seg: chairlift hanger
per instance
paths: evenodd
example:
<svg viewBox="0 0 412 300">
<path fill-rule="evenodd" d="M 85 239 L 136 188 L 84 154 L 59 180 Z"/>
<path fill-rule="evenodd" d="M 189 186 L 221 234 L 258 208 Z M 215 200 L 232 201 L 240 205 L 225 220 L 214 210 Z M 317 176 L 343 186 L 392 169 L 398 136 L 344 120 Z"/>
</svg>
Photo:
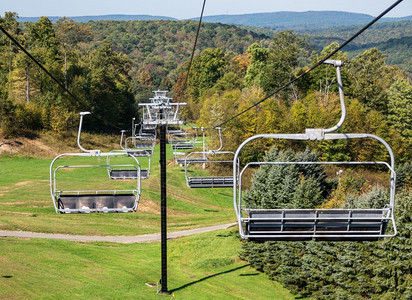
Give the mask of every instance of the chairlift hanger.
<svg viewBox="0 0 412 300">
<path fill-rule="evenodd" d="M 196 148 L 195 147 L 195 143 L 196 143 L 198 139 L 198 134 L 196 126 L 194 135 L 193 133 L 185 132 L 185 134 L 173 135 L 171 135 L 171 137 L 168 142 L 170 143 L 173 150 L 190 149 Z M 180 138 L 183 137 L 185 138 Z"/>
<path fill-rule="evenodd" d="M 221 128 L 217 127 L 219 138 L 220 144 L 218 149 L 214 150 L 209 150 L 201 152 L 194 152 L 190 153 L 186 156 L 184 161 L 185 167 L 185 175 L 187 186 L 191 188 L 226 188 L 233 187 L 233 175 L 207 176 L 202 176 L 192 177 L 188 175 L 190 165 L 201 164 L 205 167 L 206 165 L 215 164 L 220 164 L 220 165 L 229 163 L 233 164 L 233 160 L 231 158 L 234 157 L 235 153 L 230 151 L 222 151 L 223 145 L 222 137 L 221 132 Z M 237 161 L 236 168 L 239 168 L 239 163 Z M 229 156 L 230 159 L 224 158 Z"/>
<path fill-rule="evenodd" d="M 207 151 L 206 149 L 205 138 L 205 130 L 202 126 L 200 129 L 202 132 L 202 140 L 198 142 L 198 136 L 197 136 L 195 141 L 193 144 L 193 148 L 188 149 L 188 150 L 192 150 L 196 148 L 201 148 L 202 150 L 203 155 L 202 156 L 204 161 L 206 160 L 205 156 Z M 174 150 L 173 154 L 174 156 L 174 161 L 178 164 L 182 166 L 184 166 L 185 162 L 187 159 L 188 152 L 179 152 L 178 150 Z M 199 144 L 200 143 L 203 145 L 200 147 L 196 147 L 195 144 Z M 195 157 L 194 160 L 198 161 L 201 158 Z M 197 131 L 197 126 L 193 128 Z M 188 161 L 190 162 L 190 158 Z"/>
<path fill-rule="evenodd" d="M 128 154 L 127 150 L 112 150 L 111 153 L 117 153 L 118 155 L 107 156 L 107 165 L 109 166 L 107 170 L 110 179 L 137 179 L 138 175 L 137 172 L 139 171 L 134 168 L 129 166 L 119 165 L 115 165 L 111 163 L 111 157 L 125 157 L 125 154 Z M 146 158 L 148 161 L 148 167 L 144 169 L 140 167 L 140 179 L 148 179 L 150 174 L 151 168 L 151 155 L 148 151 L 140 153 L 139 158 L 139 164 L 140 160 Z M 132 156 L 137 157 L 134 155 L 129 153 Z"/>
<path fill-rule="evenodd" d="M 112 212 L 132 212 L 137 210 L 141 190 L 140 185 L 140 165 L 138 160 L 133 155 L 125 154 L 132 159 L 133 164 L 121 165 L 114 166 L 97 164 L 91 165 L 57 165 L 58 159 L 69 157 L 107 157 L 117 155 L 119 153 L 102 152 L 99 150 L 87 150 L 83 148 L 80 142 L 83 118 L 86 115 L 90 114 L 90 112 L 81 112 L 77 142 L 78 146 L 84 152 L 80 153 L 67 153 L 61 154 L 54 158 L 50 165 L 49 173 L 50 177 L 50 191 L 53 203 L 56 213 L 80 213 L 103 212 L 107 213 Z M 139 174 L 136 178 L 136 185 L 133 189 L 101 190 L 59 190 L 57 183 L 57 175 L 59 170 L 70 168 L 78 169 L 99 168 L 103 168 L 107 169 L 112 167 L 123 167 L 134 169 L 137 174 Z"/>
<path fill-rule="evenodd" d="M 233 164 L 233 176 L 234 180 L 233 191 L 234 206 L 237 217 L 240 235 L 242 238 L 262 241 L 277 240 L 299 241 L 306 240 L 357 241 L 372 241 L 380 238 L 396 236 L 397 232 L 394 216 L 396 179 L 394 154 L 389 145 L 381 138 L 373 134 L 361 133 L 332 133 L 340 128 L 346 118 L 346 113 L 342 81 L 340 72 L 340 68 L 343 64 L 338 60 L 326 60 L 324 63 L 333 65 L 336 69 L 341 108 L 342 112 L 339 122 L 333 127 L 326 129 L 306 129 L 305 133 L 299 134 L 261 134 L 250 137 L 240 145 L 235 154 Z M 303 164 L 346 164 L 350 165 L 369 164 L 378 164 L 385 165 L 390 171 L 390 195 L 386 207 L 377 209 L 264 209 L 247 208 L 242 201 L 242 176 L 247 168 L 251 166 L 269 165 L 286 164 L 292 165 Z M 349 139 L 374 139 L 384 145 L 390 155 L 390 163 L 373 161 L 369 162 L 283 162 L 278 161 L 260 162 L 252 162 L 248 164 L 240 171 L 236 166 L 240 158 L 241 150 L 253 140 L 266 139 L 313 141 Z M 393 229 L 392 233 L 385 232 L 390 223 Z"/>
<path fill-rule="evenodd" d="M 227 156 L 234 157 L 235 153 L 230 151 L 221 151 L 217 152 L 213 151 L 214 152 L 208 152 L 206 157 L 206 153 L 202 152 L 192 152 L 187 155 L 185 161 L 185 175 L 187 186 L 191 188 L 229 188 L 233 187 L 233 175 L 209 176 L 199 176 L 193 177 L 189 176 L 189 166 L 199 164 L 207 165 L 216 164 L 233 164 L 233 159 L 227 159 L 217 158 L 215 157 Z M 237 164 L 236 169 L 239 165 Z"/>
</svg>

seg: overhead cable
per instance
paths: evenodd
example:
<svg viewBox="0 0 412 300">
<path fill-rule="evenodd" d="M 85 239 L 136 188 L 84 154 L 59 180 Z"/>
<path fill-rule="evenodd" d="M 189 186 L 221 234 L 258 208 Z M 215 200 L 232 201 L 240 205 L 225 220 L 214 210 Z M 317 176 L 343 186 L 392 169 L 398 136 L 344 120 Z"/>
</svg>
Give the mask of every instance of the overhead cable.
<svg viewBox="0 0 412 300">
<path fill-rule="evenodd" d="M 0 29 L 17 47 L 21 50 L 38 66 L 56 83 L 79 104 L 83 102 L 71 92 L 57 79 L 35 58 L 11 35 L 0 25 Z M 97 115 L 95 115 L 95 116 L 106 124 L 112 127 L 118 129 L 122 129 L 108 121 L 103 119 Z"/>
<path fill-rule="evenodd" d="M 198 25 L 197 32 L 195 37 L 195 41 L 193 47 L 191 55 L 191 57 L 188 68 L 184 84 L 183 89 L 185 89 L 187 85 L 189 75 L 194 57 L 195 52 L 199 34 L 201 26 L 204 10 L 206 2 L 206 0 L 204 0 Z"/>
<path fill-rule="evenodd" d="M 242 115 L 251 109 L 257 106 L 273 96 L 304 76 L 322 64 L 327 60 L 343 48 L 361 34 L 385 15 L 404 0 L 398 0 L 389 7 L 383 12 L 366 25 L 347 40 L 340 46 L 329 54 L 324 58 L 319 61 L 304 72 L 299 75 L 291 80 L 287 83 L 277 89 L 273 92 L 257 102 L 230 118 L 215 127 L 221 127 L 229 122 Z"/>
<path fill-rule="evenodd" d="M 51 78 L 65 91 L 74 99 L 78 102 L 80 103 L 80 100 L 73 94 L 58 80 L 37 60 L 15 39 L 0 25 L 0 29 L 15 45 L 19 48 L 36 64 Z"/>
</svg>

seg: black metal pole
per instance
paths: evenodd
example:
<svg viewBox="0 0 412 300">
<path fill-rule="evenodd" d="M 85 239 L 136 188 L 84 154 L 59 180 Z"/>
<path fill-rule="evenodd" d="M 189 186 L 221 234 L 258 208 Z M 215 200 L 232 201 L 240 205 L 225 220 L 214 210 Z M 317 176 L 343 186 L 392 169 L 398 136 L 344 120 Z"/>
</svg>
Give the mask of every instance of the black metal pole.
<svg viewBox="0 0 412 300">
<path fill-rule="evenodd" d="M 161 124 L 160 129 L 160 157 L 161 179 L 161 288 L 160 293 L 165 294 L 169 294 L 167 283 L 167 208 L 166 185 L 166 124 Z"/>
</svg>

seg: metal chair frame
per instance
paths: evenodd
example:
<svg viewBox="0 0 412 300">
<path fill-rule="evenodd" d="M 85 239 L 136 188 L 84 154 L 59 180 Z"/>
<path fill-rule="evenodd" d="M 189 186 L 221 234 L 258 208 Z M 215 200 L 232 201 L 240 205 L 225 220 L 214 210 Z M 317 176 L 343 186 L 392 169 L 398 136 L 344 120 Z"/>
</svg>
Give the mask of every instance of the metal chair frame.
<svg viewBox="0 0 412 300">
<path fill-rule="evenodd" d="M 55 163 L 62 157 L 95 157 L 95 155 L 88 153 L 65 153 L 59 155 L 53 159 L 49 169 L 50 179 L 50 191 L 53 203 L 56 213 L 80 213 L 103 212 L 107 213 L 112 212 L 131 212 L 136 211 L 139 202 L 141 189 L 140 186 L 140 175 L 136 179 L 136 188 L 129 190 L 59 190 L 57 184 L 57 172 L 62 169 L 67 168 L 110 168 L 117 167 L 125 168 L 125 167 L 134 169 L 137 174 L 140 174 L 140 165 L 138 161 L 134 156 L 130 156 L 135 160 L 135 164 L 131 165 L 62 165 L 55 167 Z M 123 197 L 123 204 L 130 204 L 127 206 L 123 205 L 120 207 L 109 207 L 102 203 L 116 203 L 116 198 L 120 198 Z M 75 208 L 67 208 L 66 197 L 71 204 L 74 204 Z M 119 154 L 101 153 L 97 156 L 107 156 L 117 155 Z M 83 206 L 79 203 L 88 204 Z"/>
<path fill-rule="evenodd" d="M 78 147 L 84 153 L 66 153 L 56 156 L 52 161 L 49 168 L 50 184 L 50 192 L 56 213 L 73 213 L 110 212 L 132 212 L 137 210 L 141 190 L 140 183 L 140 165 L 138 160 L 133 155 L 127 154 L 134 160 L 135 164 L 131 165 L 118 165 L 114 166 L 106 165 L 62 165 L 55 167 L 55 163 L 62 157 L 105 157 L 117 155 L 119 153 L 106 153 L 99 150 L 88 150 L 83 147 L 80 142 L 82 129 L 83 117 L 91 112 L 81 112 L 77 140 Z M 108 169 L 113 167 L 134 168 L 139 176 L 136 179 L 136 188 L 129 190 L 80 190 L 70 191 L 58 190 L 57 183 L 57 172 L 62 169 L 67 168 L 104 168 Z M 125 133 L 122 130 L 122 135 Z"/>
<path fill-rule="evenodd" d="M 325 240 L 374 240 L 384 237 L 394 237 L 397 233 L 394 217 L 396 176 L 394 165 L 394 157 L 391 149 L 385 141 L 375 135 L 367 134 L 325 134 L 324 140 L 372 138 L 378 140 L 387 148 L 391 158 L 391 163 L 378 161 L 358 162 L 314 162 L 310 161 L 302 162 L 250 162 L 239 172 L 234 171 L 234 204 L 238 222 L 240 235 L 243 238 L 261 240 L 308 240 L 312 239 Z M 252 166 L 269 165 L 299 165 L 297 164 L 328 165 L 360 165 L 364 164 L 373 165 L 377 164 L 386 166 L 390 171 L 390 193 L 388 205 L 381 209 L 256 209 L 247 208 L 242 202 L 242 177 L 247 168 Z M 241 144 L 234 157 L 239 158 L 241 149 L 251 141 L 262 138 L 269 139 L 304 140 L 309 140 L 308 136 L 299 134 L 265 134 L 251 137 Z M 374 226 L 375 231 L 358 230 L 364 222 L 368 222 L 368 217 L 370 222 L 375 221 L 381 223 Z M 392 223 L 393 233 L 389 234 L 384 233 L 388 224 Z M 299 230 L 295 228 L 302 224 L 306 226 L 305 230 Z M 341 229 L 333 230 L 333 226 Z M 341 228 L 346 225 L 346 231 Z M 259 230 L 259 226 L 266 229 Z M 359 216 L 350 216 L 355 213 Z"/>
<path fill-rule="evenodd" d="M 208 164 L 212 163 L 221 164 L 233 164 L 233 160 L 211 160 L 210 157 L 218 155 L 227 155 L 234 156 L 236 153 L 229 151 L 221 151 L 217 152 L 211 151 L 207 153 L 201 152 L 192 152 L 186 156 L 185 163 L 185 175 L 187 186 L 191 188 L 232 188 L 234 180 L 232 176 L 210 176 L 204 177 L 200 176 L 196 177 L 190 177 L 188 173 L 189 165 L 200 164 Z M 240 165 L 237 163 L 234 167 L 238 169 Z M 192 158 L 193 155 L 196 158 Z"/>
<path fill-rule="evenodd" d="M 128 153 L 138 157 L 144 157 L 153 155 L 156 139 L 155 141 L 154 137 L 150 138 L 143 136 L 130 136 L 132 137 L 127 137 L 124 142 L 124 145 L 123 150 L 124 150 Z"/>
<path fill-rule="evenodd" d="M 110 152 L 118 155 L 113 155 L 107 156 L 107 165 L 109 166 L 107 170 L 108 172 L 109 178 L 114 179 L 137 179 L 137 172 L 135 168 L 129 168 L 131 167 L 126 168 L 125 165 L 111 165 L 111 157 L 115 156 L 116 157 L 121 157 L 132 156 L 132 154 L 128 153 L 127 150 L 113 150 Z M 140 179 L 145 179 L 149 178 L 150 173 L 151 169 L 151 154 L 146 151 L 146 155 L 139 155 L 140 159 L 146 157 L 148 160 L 148 168 L 144 169 L 140 168 Z"/>
<path fill-rule="evenodd" d="M 392 237 L 398 234 L 394 217 L 396 179 L 394 154 L 390 146 L 381 138 L 375 135 L 364 133 L 332 133 L 340 128 L 346 118 L 346 110 L 340 68 L 343 64 L 340 60 L 328 60 L 324 63 L 333 65 L 336 69 L 341 109 L 341 118 L 335 126 L 325 129 L 308 128 L 303 134 L 261 134 L 247 138 L 238 148 L 233 159 L 233 176 L 234 180 L 233 191 L 233 201 L 238 223 L 241 238 L 265 241 L 270 240 L 287 240 L 296 241 L 313 239 L 318 240 L 344 241 L 348 240 L 371 241 L 386 237 Z M 242 202 L 242 176 L 247 168 L 251 166 L 268 165 L 282 165 L 312 164 L 333 165 L 346 164 L 350 165 L 375 164 L 385 165 L 390 171 L 390 190 L 389 201 L 385 207 L 377 209 L 254 209 L 246 207 Z M 387 149 L 391 163 L 378 161 L 358 162 L 287 162 L 283 161 L 259 162 L 250 162 L 239 172 L 237 166 L 240 159 L 241 150 L 248 144 L 257 139 L 293 140 L 308 141 L 362 139 L 373 139 L 378 141 Z M 390 223 L 392 227 L 392 233 L 387 233 L 386 229 Z"/>
</svg>

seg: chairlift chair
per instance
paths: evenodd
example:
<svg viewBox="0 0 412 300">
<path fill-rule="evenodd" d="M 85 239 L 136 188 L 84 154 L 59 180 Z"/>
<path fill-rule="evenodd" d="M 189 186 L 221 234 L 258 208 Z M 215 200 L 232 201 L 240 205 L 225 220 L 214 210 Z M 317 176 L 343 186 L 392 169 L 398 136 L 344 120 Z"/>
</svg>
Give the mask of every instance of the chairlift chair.
<svg viewBox="0 0 412 300">
<path fill-rule="evenodd" d="M 169 144 L 173 144 L 184 143 L 190 141 L 197 139 L 196 138 L 193 133 L 184 131 L 184 132 L 173 134 L 169 135 L 168 142 Z"/>
<path fill-rule="evenodd" d="M 202 148 L 201 155 L 193 156 L 189 156 L 188 158 L 189 153 L 176 150 L 173 153 L 174 157 L 174 161 L 181 166 L 185 166 L 185 162 L 191 163 L 192 162 L 197 163 L 201 162 L 206 163 L 207 159 L 208 153 L 217 152 L 221 150 L 223 146 L 222 141 L 221 132 L 221 128 L 215 128 L 218 130 L 219 134 L 220 146 L 219 148 L 215 150 L 211 150 L 207 149 L 206 141 L 205 136 L 205 128 L 201 126 L 202 136 L 201 142 L 196 139 L 195 144 L 201 144 L 201 146 L 191 148 L 192 150 L 196 148 Z"/>
<path fill-rule="evenodd" d="M 92 168 L 101 168 L 122 167 L 133 168 L 140 175 L 140 166 L 139 162 L 134 156 L 129 155 L 134 164 L 119 165 L 115 166 L 96 164 L 87 165 L 83 164 L 79 165 L 58 165 L 59 160 L 63 158 L 74 157 L 93 157 L 97 159 L 119 154 L 102 152 L 99 150 L 86 150 L 81 146 L 80 141 L 83 117 L 90 112 L 82 112 L 80 115 L 80 121 L 77 142 L 79 147 L 84 153 L 67 153 L 61 154 L 54 158 L 51 163 L 49 171 L 50 175 L 50 191 L 54 207 L 56 212 L 65 213 L 83 213 L 102 212 L 106 213 L 117 212 L 132 212 L 137 210 L 140 194 L 140 176 L 136 176 L 136 185 L 131 189 L 124 189 L 102 190 L 97 189 L 91 190 L 83 190 L 79 189 L 73 190 L 68 190 L 60 189 L 57 178 L 59 171 L 65 169 L 77 169 L 84 170 Z"/>
<path fill-rule="evenodd" d="M 132 118 L 132 136 L 140 136 L 143 138 L 152 139 L 156 139 L 157 129 L 156 131 L 157 125 L 155 124 L 145 124 L 144 120 L 143 118 L 139 124 L 135 124 L 135 118 Z M 139 132 L 138 134 L 135 132 Z"/>
<path fill-rule="evenodd" d="M 342 241 L 374 241 L 380 238 L 396 236 L 397 231 L 394 216 L 396 179 L 394 154 L 389 145 L 381 138 L 373 134 L 361 133 L 334 133 L 344 122 L 346 113 L 342 83 L 340 73 L 341 61 L 328 60 L 324 62 L 335 66 L 337 75 L 342 115 L 337 125 L 328 129 L 308 129 L 302 134 L 262 134 L 250 137 L 241 144 L 235 154 L 233 162 L 233 176 L 234 180 L 233 191 L 234 206 L 237 217 L 240 235 L 243 238 L 254 240 L 267 241 L 287 240 L 292 241 L 313 240 Z M 390 193 L 387 205 L 381 208 L 359 209 L 259 209 L 247 207 L 242 200 L 242 178 L 248 168 L 253 166 L 272 165 L 286 165 L 307 164 L 338 165 L 343 164 L 351 165 L 376 164 L 386 166 L 390 173 Z M 374 139 L 381 143 L 387 150 L 390 158 L 390 162 L 373 161 L 363 162 L 290 162 L 286 161 L 252 162 L 248 163 L 243 169 L 239 170 L 237 166 L 243 148 L 251 142 L 260 139 L 271 139 L 297 141 L 312 141 L 354 139 Z M 390 224 L 392 228 L 392 233 L 386 232 Z"/>
<path fill-rule="evenodd" d="M 152 136 L 156 136 L 156 132 L 157 126 L 156 124 L 144 124 L 143 120 L 142 119 L 142 123 L 138 124 L 140 125 L 139 134 L 137 135 L 144 136 L 148 136 L 148 137 Z"/>
<path fill-rule="evenodd" d="M 224 165 L 233 164 L 233 160 L 226 158 L 218 158 L 221 157 L 234 157 L 235 153 L 230 151 L 219 151 L 217 152 L 211 151 L 207 153 L 207 157 L 204 152 L 193 152 L 187 155 L 185 162 L 185 175 L 187 186 L 191 188 L 232 188 L 234 181 L 232 175 L 218 176 L 189 176 L 189 166 L 191 165 L 202 164 L 206 165 L 215 164 Z M 239 164 L 237 162 L 234 168 L 238 168 Z"/>
<path fill-rule="evenodd" d="M 180 148 L 179 150 L 179 145 L 177 145 L 178 148 L 173 150 L 174 161 L 181 166 L 185 166 L 184 165 L 186 161 L 190 163 L 192 160 L 195 161 L 204 160 L 202 161 L 206 162 L 207 151 L 206 150 L 205 137 L 204 128 L 203 127 L 201 128 L 202 134 L 202 138 L 200 142 L 198 139 L 197 132 L 197 128 L 195 128 L 196 130 L 196 138 L 193 144 L 193 147 L 188 149 L 184 149 Z M 202 150 L 202 155 L 199 157 L 193 157 L 193 156 L 188 158 L 187 155 L 190 154 L 186 151 L 182 151 L 185 150 L 190 150 L 197 149 L 199 148 L 203 149 Z M 198 144 L 202 144 L 199 147 Z"/>
<path fill-rule="evenodd" d="M 184 132 L 182 128 L 182 125 L 180 124 L 178 124 L 179 127 L 178 128 L 174 127 L 167 126 L 166 130 L 168 135 L 169 136 L 175 134 L 179 134 Z"/>
<path fill-rule="evenodd" d="M 168 142 L 171 144 L 172 149 L 176 151 L 176 150 L 191 149 L 195 148 L 195 143 L 197 142 L 198 138 L 197 128 L 195 126 L 195 134 L 187 132 L 179 134 L 171 135 L 171 137 Z"/>
<path fill-rule="evenodd" d="M 154 136 L 148 137 L 150 136 L 143 136 L 137 135 L 139 136 L 135 136 L 127 137 L 124 142 L 124 148 L 123 148 L 126 152 L 130 154 L 138 157 L 142 157 L 151 156 L 153 153 L 156 141 Z"/>
<path fill-rule="evenodd" d="M 144 169 L 140 167 L 140 179 L 146 179 L 150 176 L 151 162 L 151 154 L 152 156 L 155 141 L 155 137 L 147 135 L 148 136 L 135 136 L 129 137 L 124 140 L 124 134 L 126 130 L 121 130 L 120 146 L 121 150 L 112 150 L 111 152 L 113 155 L 107 157 L 107 163 L 110 167 L 107 169 L 109 178 L 114 179 L 136 179 L 138 175 L 136 170 L 134 168 L 126 167 L 113 166 L 111 162 L 111 157 L 124 157 L 128 155 L 132 155 L 141 159 L 146 157 L 148 161 L 148 167 Z M 132 128 L 135 128 L 133 123 L 134 119 L 132 121 Z M 133 146 L 128 146 L 128 144 L 133 144 Z"/>
<path fill-rule="evenodd" d="M 148 153 L 139 156 L 139 164 L 141 159 L 147 158 L 147 162 L 148 166 L 147 168 L 142 168 L 140 164 L 140 175 L 138 176 L 138 170 L 133 167 L 121 165 L 117 165 L 113 164 L 111 159 L 114 157 L 118 158 L 122 158 L 126 156 L 132 156 L 133 154 L 127 152 L 127 150 L 113 150 L 110 152 L 118 155 L 113 155 L 107 156 L 108 174 L 111 179 L 137 179 L 137 177 L 140 177 L 140 179 L 145 179 L 149 178 L 151 167 L 151 155 Z"/>
</svg>

